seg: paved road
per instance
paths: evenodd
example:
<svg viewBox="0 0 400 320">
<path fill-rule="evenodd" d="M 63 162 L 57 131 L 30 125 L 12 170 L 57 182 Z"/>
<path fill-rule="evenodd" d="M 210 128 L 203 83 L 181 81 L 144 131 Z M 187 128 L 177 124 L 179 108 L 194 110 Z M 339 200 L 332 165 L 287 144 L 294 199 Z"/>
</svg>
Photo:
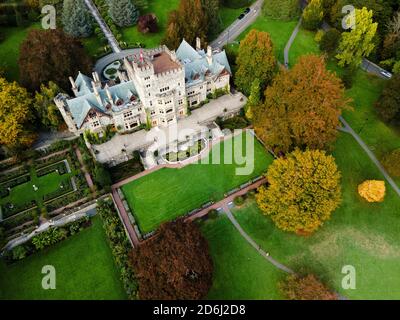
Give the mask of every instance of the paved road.
<svg viewBox="0 0 400 320">
<path fill-rule="evenodd" d="M 364 57 L 362 63 L 360 67 L 365 71 L 371 74 L 373 74 L 383 79 L 387 80 L 390 78 L 382 74 L 382 72 L 391 73 L 382 68 L 365 58 Z M 322 29 L 325 31 L 329 30 L 331 28 L 329 24 L 325 21 L 324 21 L 322 25 Z"/>
<path fill-rule="evenodd" d="M 258 0 L 250 7 L 251 11 L 247 14 L 240 20 L 238 19 L 220 34 L 217 39 L 214 40 L 210 45 L 214 48 L 221 48 L 225 45 L 232 42 L 234 40 L 250 25 L 255 21 L 260 14 L 261 10 L 264 0 Z"/>
<path fill-rule="evenodd" d="M 350 126 L 345 119 L 341 116 L 340 119 L 344 126 L 344 129 L 340 130 L 348 133 L 351 134 L 363 149 L 381 172 L 391 186 L 398 195 L 400 198 L 400 190 L 396 183 L 393 180 L 382 165 L 378 160 L 371 150 L 370 150 L 366 144 L 360 137 Z"/>
<path fill-rule="evenodd" d="M 103 76 L 103 71 L 107 66 L 116 61 L 124 59 L 126 57 L 133 55 L 138 55 L 140 50 L 140 48 L 137 48 L 133 49 L 128 49 L 117 52 L 112 53 L 101 58 L 96 62 L 94 69 L 102 78 Z"/>
<path fill-rule="evenodd" d="M 86 5 L 101 29 L 109 43 L 111 48 L 115 53 L 119 53 L 121 50 L 116 39 L 111 31 L 108 26 L 103 19 L 97 8 L 92 1 L 93 0 L 84 0 Z"/>
</svg>

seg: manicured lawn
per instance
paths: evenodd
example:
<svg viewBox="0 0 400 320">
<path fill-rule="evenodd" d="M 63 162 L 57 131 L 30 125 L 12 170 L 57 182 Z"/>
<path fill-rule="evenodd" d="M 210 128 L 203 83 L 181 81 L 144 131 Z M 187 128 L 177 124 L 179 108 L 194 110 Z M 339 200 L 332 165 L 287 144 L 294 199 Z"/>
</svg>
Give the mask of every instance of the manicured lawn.
<svg viewBox="0 0 400 320">
<path fill-rule="evenodd" d="M 35 28 L 39 28 L 39 24 L 37 23 L 27 27 L 1 27 L 0 32 L 6 37 L 0 44 L 0 68 L 5 70 L 5 77 L 10 81 L 18 81 L 19 77 L 19 69 L 18 65 L 19 51 L 20 45 L 26 37 L 29 30 Z"/>
<path fill-rule="evenodd" d="M 259 16 L 255 22 L 250 26 L 238 37 L 238 41 L 242 40 L 252 29 L 268 32 L 270 35 L 273 43 L 275 47 L 276 56 L 279 61 L 283 63 L 284 58 L 283 57 L 284 48 L 292 33 L 298 21 L 288 21 L 274 20 L 263 16 Z M 238 47 L 238 45 L 235 46 Z"/>
<path fill-rule="evenodd" d="M 289 58 L 290 66 L 293 66 L 297 61 L 300 56 L 308 54 L 320 54 L 319 46 L 314 39 L 316 33 L 309 31 L 300 28 L 299 32 L 292 45 L 289 52 Z M 293 27 L 292 31 L 295 29 Z"/>
<path fill-rule="evenodd" d="M 143 34 L 139 32 L 136 25 L 126 28 L 122 29 L 121 32 L 123 37 L 123 41 L 127 42 L 129 44 L 134 44 L 138 42 L 144 44 L 146 48 L 154 48 L 159 46 L 164 36 L 166 30 L 169 12 L 178 8 L 179 0 L 171 0 L 167 1 L 161 0 L 150 0 L 149 3 L 149 7 L 145 12 L 141 12 L 141 15 L 149 13 L 153 13 L 157 16 L 158 20 L 159 32 L 152 34 Z"/>
<path fill-rule="evenodd" d="M 246 160 L 250 168 L 254 163 L 254 168 L 249 175 L 236 175 L 236 168 L 245 166 L 237 165 L 235 161 L 229 165 L 229 157 L 224 157 L 225 148 L 228 155 L 232 154 L 232 148 L 228 148 L 232 139 L 225 144 L 221 144 L 220 152 L 222 163 L 218 164 L 192 164 L 180 169 L 165 168 L 125 185 L 122 189 L 130 206 L 139 224 L 141 231 L 145 233 L 152 231 L 163 222 L 171 220 L 201 206 L 210 200 L 217 201 L 224 197 L 224 193 L 262 174 L 272 161 L 272 157 L 268 154 L 256 139 L 254 146 L 254 158 L 249 151 L 246 155 Z M 211 158 L 213 154 L 218 155 L 218 146 L 214 146 L 212 153 L 207 159 Z M 245 134 L 240 138 L 245 152 L 246 142 Z M 234 153 L 241 152 L 236 147 Z"/>
<path fill-rule="evenodd" d="M 112 254 L 110 249 L 99 217 L 94 217 L 92 226 L 56 245 L 9 266 L 0 261 L 0 299 L 74 299 L 126 299 L 126 295 L 119 278 L 119 274 L 115 266 Z M 56 270 L 56 290 L 44 290 L 41 286 L 43 275 L 41 271 L 44 265 L 53 265 Z"/>
<path fill-rule="evenodd" d="M 279 231 L 268 217 L 263 216 L 254 203 L 239 210 L 234 210 L 235 215 L 239 222 L 249 235 L 275 258 L 296 270 L 315 272 L 340 293 L 352 299 L 400 299 L 400 235 L 398 231 L 400 208 L 400 200 L 387 183 L 387 193 L 384 203 L 370 204 L 361 199 L 357 192 L 357 185 L 367 179 L 383 179 L 380 173 L 352 137 L 346 134 L 341 134 L 336 146 L 334 155 L 342 173 L 342 184 L 343 202 L 341 206 L 318 232 L 306 238 Z M 356 269 L 356 290 L 344 290 L 341 286 L 343 275 L 341 271 L 344 265 L 353 265 Z"/>
<path fill-rule="evenodd" d="M 285 277 L 285 273 L 276 269 L 273 265 L 268 262 L 252 247 L 245 241 L 231 223 L 225 215 L 216 219 L 206 221 L 202 227 L 203 232 L 208 241 L 214 265 L 214 270 L 213 285 L 208 296 L 209 299 L 282 299 L 277 287 L 277 282 Z"/>
<path fill-rule="evenodd" d="M 97 36 L 93 35 L 90 37 L 81 39 L 82 42 L 86 51 L 89 56 L 93 57 L 100 53 L 100 49 L 103 50 L 102 48 L 103 48 L 109 43 L 103 43 Z"/>
</svg>

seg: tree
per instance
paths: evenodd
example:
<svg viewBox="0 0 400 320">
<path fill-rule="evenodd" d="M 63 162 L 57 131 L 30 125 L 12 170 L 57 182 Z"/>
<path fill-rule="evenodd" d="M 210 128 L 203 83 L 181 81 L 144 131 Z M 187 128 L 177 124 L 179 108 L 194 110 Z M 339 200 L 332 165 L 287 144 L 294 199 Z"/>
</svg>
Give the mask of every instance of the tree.
<svg viewBox="0 0 400 320">
<path fill-rule="evenodd" d="M 377 24 L 372 21 L 373 11 L 369 11 L 364 7 L 361 9 L 355 9 L 355 15 L 356 27 L 349 32 L 343 32 L 341 40 L 339 44 L 339 53 L 335 56 L 339 60 L 338 65 L 342 67 L 346 65 L 360 66 L 363 57 L 368 57 L 373 50 L 375 45 L 373 40 L 377 30 Z"/>
<path fill-rule="evenodd" d="M 4 78 L 0 78 L 0 144 L 5 145 L 10 148 L 28 147 L 33 143 L 35 136 L 29 128 L 30 127 L 30 123 L 33 119 L 32 116 L 31 107 L 32 101 L 27 91 L 15 82 L 9 83 Z"/>
<path fill-rule="evenodd" d="M 194 47 L 196 44 L 196 36 L 201 39 L 202 43 L 206 43 L 208 28 L 208 23 L 206 14 L 202 5 L 202 0 L 181 0 L 179 6 L 178 10 L 174 10 L 170 12 L 167 25 L 167 29 L 165 37 L 162 42 L 172 49 L 177 49 L 183 38 Z"/>
<path fill-rule="evenodd" d="M 155 14 L 147 14 L 143 16 L 141 16 L 139 17 L 138 22 L 138 28 L 139 32 L 144 33 L 154 33 L 158 32 L 158 25 L 157 16 L 156 18 Z"/>
<path fill-rule="evenodd" d="M 220 31 L 221 27 L 219 12 L 219 0 L 201 0 L 203 9 L 204 10 L 208 26 L 207 28 L 208 30 L 207 34 L 210 38 L 211 37 L 215 36 Z"/>
<path fill-rule="evenodd" d="M 277 63 L 275 57 L 274 47 L 270 36 L 267 32 L 259 31 L 255 29 L 252 29 L 241 42 L 240 45 L 236 62 L 238 67 L 235 77 L 235 83 L 239 90 L 243 91 L 247 95 L 249 95 L 253 81 L 256 77 L 260 82 L 260 87 L 264 88 L 272 79 L 276 70 Z"/>
<path fill-rule="evenodd" d="M 386 169 L 389 173 L 391 175 L 395 177 L 400 177 L 400 149 L 397 149 L 385 155 L 382 161 L 382 163 Z"/>
<path fill-rule="evenodd" d="M 64 0 L 63 7 L 62 17 L 62 21 L 63 27 L 65 32 L 70 35 L 77 38 L 89 37 L 93 32 L 93 20 L 91 15 L 83 0 Z"/>
<path fill-rule="evenodd" d="M 148 0 L 132 0 L 132 1 L 135 6 L 140 12 L 144 11 L 149 8 Z"/>
<path fill-rule="evenodd" d="M 96 163 L 93 173 L 95 182 L 99 185 L 104 188 L 106 188 L 110 186 L 112 182 L 111 177 L 109 173 L 103 165 L 99 163 Z"/>
<path fill-rule="evenodd" d="M 339 118 L 343 109 L 348 107 L 349 99 L 345 98 L 343 84 L 334 74 L 326 70 L 324 58 L 314 55 L 302 56 L 296 65 L 288 71 L 282 69 L 273 82 L 265 91 L 265 102 L 254 111 L 254 127 L 256 132 L 266 145 L 277 152 L 288 152 L 295 148 L 328 149 L 336 141 Z"/>
<path fill-rule="evenodd" d="M 366 180 L 358 186 L 358 191 L 359 195 L 369 202 L 383 202 L 385 196 L 386 190 L 384 181 L 372 180 Z"/>
<path fill-rule="evenodd" d="M 86 53 L 81 42 L 67 35 L 59 29 L 55 30 L 32 30 L 28 33 L 27 37 L 21 45 L 19 61 L 21 83 L 32 92 L 39 90 L 42 83 L 54 82 L 65 91 L 70 91 L 70 85 L 68 77 L 77 74 L 79 70 L 85 73 L 90 73 L 92 64 L 91 60 Z"/>
<path fill-rule="evenodd" d="M 115 24 L 120 27 L 125 27 L 130 26 L 136 23 L 139 17 L 139 11 L 132 2 L 132 0 L 111 0 L 108 2 L 109 10 L 109 14 Z"/>
<path fill-rule="evenodd" d="M 384 121 L 389 122 L 400 123 L 400 74 L 395 74 L 391 79 L 386 82 L 386 86 L 375 104 L 375 106 L 380 116 Z"/>
<path fill-rule="evenodd" d="M 306 7 L 303 12 L 303 17 L 302 24 L 305 29 L 312 30 L 316 30 L 321 25 L 323 17 L 324 16 L 322 4 L 322 0 L 311 0 Z"/>
<path fill-rule="evenodd" d="M 336 51 L 340 40 L 341 34 L 337 29 L 333 28 L 330 29 L 324 33 L 319 44 L 320 49 L 325 52 L 330 56 L 337 52 Z"/>
<path fill-rule="evenodd" d="M 63 119 L 57 107 L 54 102 L 55 97 L 61 90 L 55 83 L 49 82 L 47 86 L 43 84 L 40 87 L 40 92 L 36 92 L 34 99 L 33 106 L 36 111 L 36 115 L 38 119 L 40 119 L 41 123 L 45 128 L 50 129 L 56 129 L 63 123 Z"/>
<path fill-rule="evenodd" d="M 308 234 L 313 232 L 322 226 L 323 222 L 329 219 L 332 213 L 341 204 L 340 173 L 332 156 L 326 155 L 324 151 L 316 150 L 308 150 L 304 152 L 297 149 L 283 158 L 276 159 L 268 169 L 266 176 L 269 184 L 259 188 L 259 192 L 256 197 L 257 203 L 264 214 L 270 216 L 279 229 L 300 234 L 304 233 Z"/>
<path fill-rule="evenodd" d="M 253 110 L 258 107 L 261 103 L 261 93 L 260 82 L 256 77 L 253 82 L 251 87 L 250 94 L 250 95 L 247 102 L 245 106 L 245 114 L 246 116 L 250 121 L 253 117 Z"/>
<path fill-rule="evenodd" d="M 311 274 L 304 276 L 297 276 L 290 273 L 285 280 L 279 283 L 279 288 L 285 298 L 291 300 L 337 300 L 338 296 L 317 279 L 317 277 Z"/>
<path fill-rule="evenodd" d="M 298 16 L 300 12 L 299 0 L 269 0 L 264 2 L 262 10 L 263 15 L 270 17 L 274 19 L 286 20 L 290 20 Z"/>
<path fill-rule="evenodd" d="M 181 218 L 173 222 L 169 222 L 162 225 L 157 232 L 155 236 L 134 249 L 131 261 L 137 278 L 139 282 L 139 295 L 140 299 L 148 299 L 173 300 L 180 299 L 189 300 L 205 298 L 212 284 L 213 264 L 210 256 L 207 242 L 196 225 L 192 222 L 184 222 Z"/>
</svg>

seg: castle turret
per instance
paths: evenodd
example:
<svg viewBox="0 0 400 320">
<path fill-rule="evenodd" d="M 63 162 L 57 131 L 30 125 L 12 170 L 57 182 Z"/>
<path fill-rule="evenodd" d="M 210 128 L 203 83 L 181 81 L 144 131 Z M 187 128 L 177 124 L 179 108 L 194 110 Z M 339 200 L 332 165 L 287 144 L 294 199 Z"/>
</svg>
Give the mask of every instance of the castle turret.
<svg viewBox="0 0 400 320">
<path fill-rule="evenodd" d="M 201 41 L 199 37 L 196 37 L 196 50 L 199 51 L 201 50 Z"/>
<path fill-rule="evenodd" d="M 76 97 L 78 96 L 78 89 L 74 80 L 70 75 L 69 80 L 71 84 L 72 88 L 72 90 L 73 92 Z"/>
<path fill-rule="evenodd" d="M 54 99 L 54 101 L 68 127 L 69 131 L 79 135 L 78 131 L 74 122 L 71 114 L 68 107 L 67 101 L 69 98 L 69 96 L 65 94 L 59 93 Z"/>
</svg>

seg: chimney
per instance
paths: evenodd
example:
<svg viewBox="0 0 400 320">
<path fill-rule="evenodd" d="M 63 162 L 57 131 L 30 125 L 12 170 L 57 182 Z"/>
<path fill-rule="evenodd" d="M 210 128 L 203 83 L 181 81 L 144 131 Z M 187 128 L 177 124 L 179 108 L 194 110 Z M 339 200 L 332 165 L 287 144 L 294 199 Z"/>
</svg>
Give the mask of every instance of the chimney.
<svg viewBox="0 0 400 320">
<path fill-rule="evenodd" d="M 112 104 L 114 103 L 112 97 L 111 93 L 110 93 L 108 85 L 107 87 L 106 85 L 105 89 L 107 97 L 110 103 Z"/>
<path fill-rule="evenodd" d="M 78 94 L 78 89 L 74 80 L 70 75 L 69 80 L 72 86 L 72 90 L 74 93 L 76 97 Z"/>
<path fill-rule="evenodd" d="M 207 46 L 207 56 L 206 56 L 208 64 L 211 65 L 212 65 L 213 61 L 212 52 L 212 48 L 211 46 Z"/>
<path fill-rule="evenodd" d="M 201 41 L 199 37 L 196 37 L 196 50 L 199 51 L 201 50 Z"/>
</svg>

